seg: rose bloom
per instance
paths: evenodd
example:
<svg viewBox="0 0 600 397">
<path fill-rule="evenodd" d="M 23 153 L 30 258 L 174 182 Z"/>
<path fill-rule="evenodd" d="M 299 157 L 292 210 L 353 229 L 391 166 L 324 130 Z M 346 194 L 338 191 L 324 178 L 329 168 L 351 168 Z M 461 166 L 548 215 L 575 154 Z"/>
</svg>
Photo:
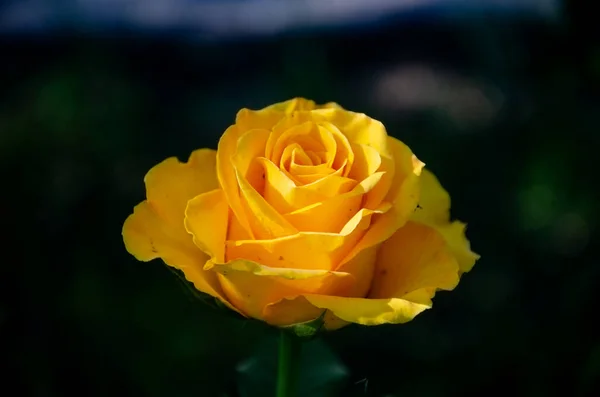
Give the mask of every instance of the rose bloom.
<svg viewBox="0 0 600 397">
<path fill-rule="evenodd" d="M 382 123 L 363 114 L 348 111 L 336 104 L 316 105 L 313 101 L 297 98 L 256 111 L 242 109 L 237 115 L 235 123 L 222 134 L 217 150 L 201 149 L 194 151 L 186 164 L 172 157 L 152 168 L 144 178 L 147 199 L 136 207 L 123 226 L 123 237 L 127 250 L 140 261 L 160 258 L 168 265 L 180 270 L 196 289 L 216 298 L 232 310 L 276 326 L 285 326 L 322 318 L 326 329 L 333 330 L 349 323 L 368 325 L 407 322 L 432 305 L 432 298 L 437 290 L 452 290 L 458 284 L 461 274 L 470 270 L 479 257 L 470 250 L 463 223 L 449 221 L 450 197 L 434 176 L 404 143 L 388 135 Z"/>
</svg>

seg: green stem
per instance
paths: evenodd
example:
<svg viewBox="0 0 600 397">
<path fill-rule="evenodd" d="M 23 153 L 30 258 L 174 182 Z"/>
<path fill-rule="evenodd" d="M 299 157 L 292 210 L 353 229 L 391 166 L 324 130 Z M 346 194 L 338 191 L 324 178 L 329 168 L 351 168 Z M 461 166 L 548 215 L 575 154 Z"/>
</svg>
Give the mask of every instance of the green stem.
<svg viewBox="0 0 600 397">
<path fill-rule="evenodd" d="M 297 376 L 297 370 L 300 350 L 301 348 L 300 342 L 296 336 L 281 329 L 279 339 L 278 363 L 277 386 L 276 397 L 295 397 L 295 391 Z"/>
</svg>

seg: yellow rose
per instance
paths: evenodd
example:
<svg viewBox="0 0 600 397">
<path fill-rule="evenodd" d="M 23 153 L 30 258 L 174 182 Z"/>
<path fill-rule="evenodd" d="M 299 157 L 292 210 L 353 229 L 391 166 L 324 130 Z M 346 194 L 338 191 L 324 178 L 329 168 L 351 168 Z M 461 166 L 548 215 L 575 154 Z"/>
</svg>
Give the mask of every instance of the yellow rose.
<svg viewBox="0 0 600 397">
<path fill-rule="evenodd" d="M 327 329 L 336 329 L 350 322 L 368 325 L 407 322 L 432 305 L 431 299 L 437 290 L 451 290 L 456 286 L 462 273 L 469 271 L 477 259 L 464 235 L 465 224 L 449 220 L 450 196 L 406 145 L 387 134 L 382 123 L 363 114 L 348 111 L 333 103 L 318 106 L 312 101 L 298 98 L 255 111 L 244 109 L 237 114 L 236 122 L 221 137 L 217 151 L 202 149 L 194 151 L 186 164 L 171 157 L 151 169 L 145 177 L 147 200 L 138 205 L 123 225 L 123 237 L 127 250 L 142 262 L 161 257 L 167 265 L 181 270 L 197 289 L 218 299 L 233 310 L 276 326 L 285 326 L 322 317 Z"/>
</svg>

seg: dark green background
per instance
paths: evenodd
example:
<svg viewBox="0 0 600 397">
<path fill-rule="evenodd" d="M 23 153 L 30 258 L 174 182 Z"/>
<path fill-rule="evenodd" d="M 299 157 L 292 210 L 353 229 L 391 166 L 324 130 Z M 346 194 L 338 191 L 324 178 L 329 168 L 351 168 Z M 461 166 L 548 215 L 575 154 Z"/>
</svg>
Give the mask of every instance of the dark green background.
<svg viewBox="0 0 600 397">
<path fill-rule="evenodd" d="M 453 197 L 453 217 L 466 221 L 473 248 L 483 257 L 453 293 L 438 293 L 433 308 L 407 325 L 372 327 L 351 326 L 324 338 L 350 371 L 342 396 L 479 396 L 508 395 L 547 396 L 593 395 L 600 385 L 600 333 L 597 325 L 600 269 L 598 255 L 600 112 L 600 53 L 596 21 L 588 21 L 586 10 L 568 6 L 563 21 L 556 24 L 520 20 L 485 18 L 428 23 L 407 21 L 357 30 L 298 32 L 279 37 L 215 43 L 193 43 L 173 37 L 83 37 L 67 32 L 60 37 L 1 38 L 0 45 L 0 152 L 2 249 L 0 331 L 2 389 L 10 395 L 45 396 L 235 396 L 234 369 L 271 331 L 258 323 L 241 321 L 197 303 L 161 262 L 139 263 L 126 253 L 121 240 L 121 223 L 144 196 L 142 177 L 155 163 L 175 154 L 184 160 L 194 148 L 213 146 L 241 107 L 257 108 L 297 96 L 338 103 L 384 121 L 390 134 L 404 140 L 439 177 Z M 418 110 L 386 108 L 394 101 L 372 94 L 381 76 L 407 64 L 433 68 L 440 82 L 432 98 L 451 97 L 441 105 Z M 464 84 L 486 87 L 494 109 L 480 118 L 482 103 L 464 98 Z M 402 89 L 389 86 L 387 93 Z"/>
</svg>

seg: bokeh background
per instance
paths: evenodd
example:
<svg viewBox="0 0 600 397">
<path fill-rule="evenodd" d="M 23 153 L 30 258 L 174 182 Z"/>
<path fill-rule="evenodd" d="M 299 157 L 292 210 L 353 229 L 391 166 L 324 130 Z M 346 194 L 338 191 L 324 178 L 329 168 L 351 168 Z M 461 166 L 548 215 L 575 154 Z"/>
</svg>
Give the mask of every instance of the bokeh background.
<svg viewBox="0 0 600 397">
<path fill-rule="evenodd" d="M 453 197 L 453 217 L 467 221 L 473 248 L 483 257 L 453 293 L 438 293 L 433 308 L 405 326 L 349 327 L 323 338 L 345 373 L 339 396 L 600 396 L 599 249 L 600 45 L 598 24 L 586 1 L 500 0 L 192 1 L 83 0 L 79 1 L 12 0 L 0 3 L 0 193 L 3 263 L 0 269 L 0 358 L 3 395 L 44 396 L 239 396 L 239 363 L 252 356 L 273 333 L 259 323 L 242 321 L 198 302 L 162 262 L 139 263 L 125 251 L 121 238 L 121 223 L 144 196 L 143 176 L 150 167 L 171 155 L 185 159 L 194 148 L 213 147 L 241 107 L 258 108 L 297 96 L 338 103 L 382 120 L 392 135 L 404 140 L 439 177 Z M 329 359 L 317 351 L 308 365 L 315 368 Z"/>
</svg>

